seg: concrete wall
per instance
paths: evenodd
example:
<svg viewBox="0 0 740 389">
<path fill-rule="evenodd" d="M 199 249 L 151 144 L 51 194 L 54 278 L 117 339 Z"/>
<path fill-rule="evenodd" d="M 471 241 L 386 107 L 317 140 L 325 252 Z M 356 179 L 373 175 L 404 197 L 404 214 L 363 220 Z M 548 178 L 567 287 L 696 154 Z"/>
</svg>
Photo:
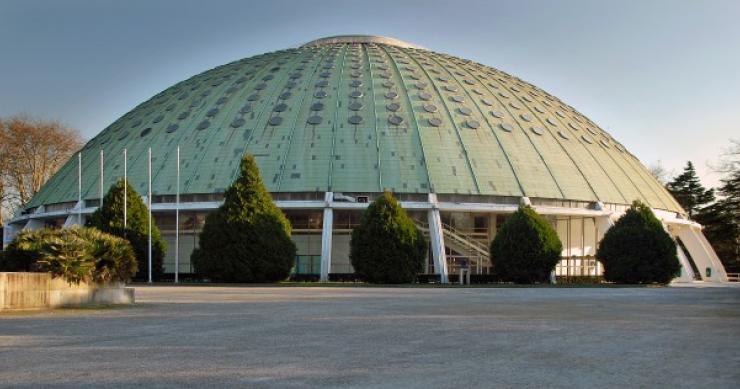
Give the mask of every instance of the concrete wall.
<svg viewBox="0 0 740 389">
<path fill-rule="evenodd" d="M 0 311 L 11 310 L 52 308 L 57 307 L 70 307 L 103 304 L 134 304 L 134 288 L 125 288 L 122 284 L 100 285 L 92 285 L 84 283 L 77 284 L 70 284 L 60 278 L 52 278 L 50 273 L 0 272 Z"/>
</svg>

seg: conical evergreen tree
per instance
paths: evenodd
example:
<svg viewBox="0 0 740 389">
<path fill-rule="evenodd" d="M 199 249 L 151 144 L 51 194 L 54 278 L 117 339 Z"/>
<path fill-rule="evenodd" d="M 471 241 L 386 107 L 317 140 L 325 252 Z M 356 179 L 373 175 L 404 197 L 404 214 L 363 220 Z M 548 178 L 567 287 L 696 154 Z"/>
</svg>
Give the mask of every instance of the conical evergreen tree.
<svg viewBox="0 0 740 389">
<path fill-rule="evenodd" d="M 257 164 L 251 155 L 246 155 L 242 160 L 240 166 L 240 175 L 226 191 L 224 204 L 216 211 L 208 215 L 202 232 L 199 237 L 199 248 L 192 253 L 191 260 L 198 274 L 213 281 L 226 282 L 276 282 L 287 278 L 295 261 L 296 247 L 290 238 L 291 228 L 290 223 L 282 212 L 273 202 L 261 179 Z"/>
<path fill-rule="evenodd" d="M 503 280 L 518 283 L 525 283 L 548 282 L 551 273 L 561 258 L 562 244 L 557 234 L 548 221 L 527 205 L 519 208 L 501 227 L 491 243 L 490 250 L 494 273 Z"/>
<path fill-rule="evenodd" d="M 148 280 L 148 209 L 143 200 L 135 190 L 127 183 L 123 179 L 119 179 L 108 191 L 103 200 L 103 207 L 95 211 L 87 221 L 87 225 L 94 227 L 104 232 L 127 239 L 131 244 L 134 250 L 138 266 L 138 270 L 133 279 L 138 280 Z M 162 238 L 159 230 L 153 220 L 152 225 L 152 278 L 157 281 L 163 273 L 162 263 L 166 252 L 166 244 Z M 126 228 L 124 228 L 124 187 L 127 192 L 127 219 Z"/>
<path fill-rule="evenodd" d="M 427 251 L 427 243 L 421 232 L 390 192 L 386 192 L 379 197 L 365 210 L 357 227 L 353 230 L 350 245 L 350 259 L 356 274 L 363 278 L 368 282 L 393 284 L 413 282 L 423 269 Z"/>
<path fill-rule="evenodd" d="M 602 263 L 604 267 L 604 277 L 607 281 L 630 284 L 649 283 L 667 283 L 677 276 L 680 269 L 680 264 L 678 260 L 676 244 L 663 227 L 661 223 L 655 216 L 649 207 L 639 201 L 635 201 L 625 214 L 606 232 L 597 252 L 597 257 Z"/>
<path fill-rule="evenodd" d="M 705 207 L 715 200 L 713 190 L 704 188 L 699 180 L 692 162 L 688 161 L 686 166 L 683 172 L 666 185 L 667 188 L 692 219 Z"/>
</svg>

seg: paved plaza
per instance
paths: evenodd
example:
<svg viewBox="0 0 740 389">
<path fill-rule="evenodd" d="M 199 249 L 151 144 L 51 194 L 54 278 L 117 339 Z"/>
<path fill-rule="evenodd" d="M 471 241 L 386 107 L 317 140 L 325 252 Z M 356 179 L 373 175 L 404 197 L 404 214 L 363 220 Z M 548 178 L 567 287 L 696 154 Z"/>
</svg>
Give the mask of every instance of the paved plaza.
<svg viewBox="0 0 740 389">
<path fill-rule="evenodd" d="M 740 386 L 740 288 L 386 288 L 352 287 L 194 287 L 136 286 L 137 304 L 131 308 L 73 309 L 0 315 L 0 387 L 173 387 L 177 386 L 282 387 L 382 387 L 407 388 L 458 387 L 734 387 Z"/>
</svg>

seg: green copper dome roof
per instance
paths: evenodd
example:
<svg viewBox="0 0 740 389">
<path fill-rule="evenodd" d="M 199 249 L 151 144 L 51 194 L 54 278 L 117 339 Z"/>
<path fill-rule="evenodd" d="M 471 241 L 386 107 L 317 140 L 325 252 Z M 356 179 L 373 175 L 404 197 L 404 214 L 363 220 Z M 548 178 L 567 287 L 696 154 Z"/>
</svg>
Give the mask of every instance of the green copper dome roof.
<svg viewBox="0 0 740 389">
<path fill-rule="evenodd" d="M 99 198 L 99 151 L 105 150 L 105 188 L 123 175 L 123 149 L 128 149 L 129 179 L 138 191 L 146 193 L 147 148 L 153 148 L 153 194 L 160 195 L 175 194 L 175 146 L 181 146 L 181 190 L 183 194 L 221 193 L 234 179 L 242 154 L 251 152 L 257 159 L 266 185 L 272 192 L 379 192 L 386 189 L 401 193 L 455 193 L 546 198 L 629 204 L 637 198 L 656 208 L 682 212 L 676 202 L 633 155 L 593 122 L 547 92 L 501 71 L 460 58 L 426 50 L 391 38 L 354 35 L 320 39 L 295 48 L 251 57 L 212 69 L 174 85 L 133 109 L 89 141 L 83 150 L 83 199 Z M 77 200 L 77 158 L 72 158 L 36 195 L 28 207 Z"/>
</svg>

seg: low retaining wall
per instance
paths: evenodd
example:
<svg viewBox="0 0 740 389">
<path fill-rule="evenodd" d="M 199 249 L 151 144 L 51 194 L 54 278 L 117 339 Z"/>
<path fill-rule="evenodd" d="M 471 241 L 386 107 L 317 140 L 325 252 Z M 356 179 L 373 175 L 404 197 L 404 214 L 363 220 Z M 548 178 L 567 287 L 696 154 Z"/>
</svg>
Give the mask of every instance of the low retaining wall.
<svg viewBox="0 0 740 389">
<path fill-rule="evenodd" d="M 121 284 L 97 285 L 84 283 L 76 284 L 70 284 L 60 278 L 52 278 L 50 273 L 10 272 L 0 272 L 0 311 L 30 309 L 39 309 L 61 307 L 77 307 L 104 304 L 131 304 L 135 303 L 134 289 L 125 287 Z"/>
</svg>

